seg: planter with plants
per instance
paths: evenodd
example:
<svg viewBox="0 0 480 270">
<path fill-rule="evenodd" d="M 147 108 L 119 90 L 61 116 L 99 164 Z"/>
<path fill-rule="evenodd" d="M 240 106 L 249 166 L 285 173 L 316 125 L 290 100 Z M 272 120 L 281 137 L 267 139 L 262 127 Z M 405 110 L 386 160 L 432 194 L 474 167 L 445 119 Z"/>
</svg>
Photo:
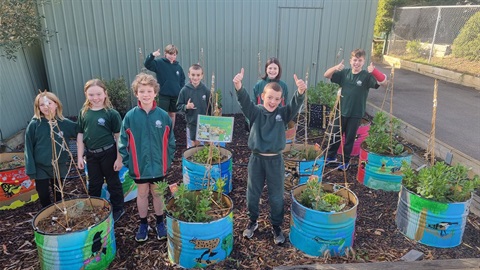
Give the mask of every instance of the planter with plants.
<svg viewBox="0 0 480 270">
<path fill-rule="evenodd" d="M 335 103 L 339 86 L 333 83 L 326 83 L 321 81 L 315 86 L 313 86 L 308 89 L 308 109 L 309 113 L 308 126 L 312 128 L 320 128 L 325 129 L 328 123 L 329 114 Z"/>
<path fill-rule="evenodd" d="M 399 199 L 396 214 L 396 223 L 399 231 L 409 238 L 429 246 L 444 248 L 454 247 L 460 245 L 462 240 L 473 192 L 480 187 L 480 177 L 476 174 L 472 179 L 468 175 L 468 169 L 460 164 L 450 166 L 443 162 L 437 162 L 433 166 L 421 168 L 420 170 L 413 170 L 410 165 L 405 162 L 402 168 L 403 176 L 402 187 L 399 194 Z"/>
<path fill-rule="evenodd" d="M 213 189 L 222 190 L 225 183 L 224 179 L 217 179 L 215 186 L 210 186 L 201 190 L 189 190 L 186 185 L 182 183 L 173 193 L 173 197 L 170 198 L 165 205 L 166 211 L 167 244 L 168 256 L 170 261 L 184 268 L 203 268 L 209 265 L 217 263 L 226 259 L 230 254 L 233 249 L 233 203 L 230 197 Z M 157 191 L 165 196 L 168 186 L 164 181 L 157 184 Z"/>
<path fill-rule="evenodd" d="M 401 170 L 403 162 L 410 164 L 412 159 L 413 151 L 410 147 L 404 145 L 395 138 L 399 131 L 400 127 L 400 121 L 394 117 L 390 117 L 385 113 L 380 111 L 375 114 L 369 130 L 369 135 L 361 145 L 357 178 L 358 182 L 362 183 L 369 188 L 385 190 L 386 191 L 399 191 L 403 175 Z"/>
<path fill-rule="evenodd" d="M 319 144 L 312 145 L 306 144 L 302 144 L 290 143 L 292 144 L 287 144 L 283 152 L 286 173 L 288 173 L 290 179 L 287 178 L 285 182 L 288 183 L 290 182 L 293 186 L 300 184 L 306 183 L 310 176 L 314 175 L 317 176 L 319 181 L 323 180 L 322 179 L 322 173 L 324 162 L 324 157 L 320 148 Z M 298 184 L 296 181 L 298 178 Z"/>
<path fill-rule="evenodd" d="M 67 176 L 60 177 L 63 163 L 59 165 L 60 154 L 67 154 L 70 158 L 70 162 L 67 166 L 67 172 L 72 168 L 76 168 L 75 160 L 69 149 L 64 137 L 57 135 L 62 133 L 56 120 L 49 120 L 52 148 L 52 161 L 55 190 L 59 191 L 62 199 L 42 209 L 32 220 L 32 226 L 34 230 L 34 237 L 41 269 L 106 269 L 114 259 L 116 254 L 116 244 L 113 224 L 112 205 L 105 199 L 88 196 L 66 199 L 64 189 Z M 81 174 L 77 171 L 84 189 L 88 195 L 87 187 Z"/>
<path fill-rule="evenodd" d="M 8 153 L 0 153 L 0 210 L 6 210 L 18 208 L 28 203 L 36 201 L 38 199 L 38 195 L 35 189 L 35 182 L 28 177 L 25 172 L 24 153 L 22 152 L 10 152 Z"/>
<path fill-rule="evenodd" d="M 183 182 L 189 190 L 198 190 L 206 188 L 208 186 L 216 187 L 215 182 L 218 179 L 224 179 L 226 184 L 223 187 L 222 193 L 228 194 L 233 189 L 232 178 L 233 157 L 232 152 L 222 147 L 210 143 L 202 146 L 191 147 L 184 151 L 182 159 L 182 168 Z"/>
<path fill-rule="evenodd" d="M 290 233 L 289 237 L 292 244 L 298 249 L 311 256 L 342 256 L 349 253 L 352 249 L 354 239 L 355 225 L 357 214 L 358 199 L 354 193 L 349 189 L 339 185 L 330 183 L 321 183 L 316 176 L 311 176 L 306 184 L 298 185 L 291 191 L 292 205 L 291 210 Z"/>
</svg>

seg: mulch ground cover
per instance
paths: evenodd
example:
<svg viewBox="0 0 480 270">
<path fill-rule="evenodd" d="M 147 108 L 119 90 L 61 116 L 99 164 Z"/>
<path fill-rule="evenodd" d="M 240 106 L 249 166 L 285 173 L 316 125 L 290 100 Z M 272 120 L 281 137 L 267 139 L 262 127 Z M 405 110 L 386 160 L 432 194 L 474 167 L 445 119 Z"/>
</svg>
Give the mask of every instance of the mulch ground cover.
<svg viewBox="0 0 480 270">
<path fill-rule="evenodd" d="M 207 267 L 207 269 L 271 269 L 276 266 L 289 265 L 378 262 L 389 261 L 397 261 L 410 250 L 414 249 L 424 253 L 424 260 L 432 260 L 470 258 L 480 258 L 480 218 L 470 213 L 467 220 L 462 244 L 454 248 L 433 248 L 415 242 L 402 235 L 397 229 L 395 223 L 395 213 L 399 193 L 369 189 L 356 181 L 356 159 L 352 159 L 353 166 L 347 171 L 346 178 L 350 188 L 357 196 L 359 200 L 355 233 L 354 253 L 344 257 L 312 258 L 297 250 L 288 240 L 291 200 L 289 190 L 285 192 L 285 219 L 283 229 L 287 239 L 281 247 L 274 244 L 268 214 L 269 207 L 266 195 L 262 196 L 259 228 L 252 239 L 243 238 L 242 233 L 249 220 L 247 215 L 246 200 L 247 165 L 250 152 L 247 146 L 248 135 L 244 128 L 244 118 L 242 114 L 235 114 L 235 123 L 233 141 L 226 146 L 233 152 L 233 190 L 229 195 L 234 203 L 234 246 L 231 255 L 223 262 Z M 153 230 L 149 235 L 149 240 L 140 244 L 133 239 L 139 223 L 135 199 L 125 204 L 126 213 L 115 225 L 115 231 L 117 254 L 109 269 L 176 269 L 180 267 L 171 264 L 168 259 L 166 241 L 157 241 Z M 0 269 L 39 269 L 39 262 L 31 222 L 41 207 L 38 201 L 14 210 L 0 211 Z M 185 122 L 182 116 L 178 116 L 175 131 L 177 142 L 177 149 L 170 173 L 167 178 L 167 182 L 180 184 L 182 180 L 182 154 L 185 149 Z M 73 176 L 66 184 L 69 197 L 86 193 L 78 178 Z M 323 182 L 344 183 L 344 173 L 336 171 L 324 177 Z M 312 130 L 311 141 L 321 142 L 321 132 Z M 149 223 L 153 226 L 154 222 L 152 205 L 150 207 Z"/>
</svg>

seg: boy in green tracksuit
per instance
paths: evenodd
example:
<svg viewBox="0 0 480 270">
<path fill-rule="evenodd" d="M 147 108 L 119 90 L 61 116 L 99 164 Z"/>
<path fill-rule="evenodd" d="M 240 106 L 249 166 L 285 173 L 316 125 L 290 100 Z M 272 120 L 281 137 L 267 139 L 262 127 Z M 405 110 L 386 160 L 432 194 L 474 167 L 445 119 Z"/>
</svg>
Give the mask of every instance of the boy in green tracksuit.
<svg viewBox="0 0 480 270">
<path fill-rule="evenodd" d="M 178 49 L 174 44 L 169 44 L 164 48 L 165 57 L 159 58 L 161 56 L 160 49 L 149 54 L 144 61 L 144 66 L 149 70 L 156 73 L 157 82 L 160 84 L 161 93 L 158 94 L 158 106 L 168 113 L 168 114 L 172 120 L 172 126 L 175 127 L 176 110 L 176 104 L 180 90 L 185 84 L 185 75 L 183 70 L 179 63 L 176 59 L 178 54 Z"/>
<path fill-rule="evenodd" d="M 341 123 L 338 118 L 336 118 L 332 132 L 333 136 L 331 136 L 326 161 L 326 163 L 337 163 L 337 151 L 340 145 L 340 122 L 342 127 L 342 131 L 345 135 L 345 145 L 343 149 L 344 155 L 343 159 L 344 163 L 337 166 L 338 170 L 345 171 L 349 168 L 350 155 L 352 151 L 356 136 L 357 130 L 365 113 L 366 103 L 370 87 L 376 89 L 381 85 L 387 85 L 387 77 L 373 66 L 373 62 L 368 66 L 367 71 L 362 70 L 365 60 L 365 51 L 361 49 L 356 49 L 351 53 L 350 62 L 351 68 L 345 70 L 343 62 L 328 69 L 324 74 L 325 77 L 331 80 L 331 82 L 339 84 L 341 88 L 341 98 L 340 102 L 341 106 Z"/>
<path fill-rule="evenodd" d="M 303 104 L 304 94 L 307 88 L 305 82 L 294 75 L 295 82 L 298 88 L 289 104 L 283 107 L 279 107 L 282 100 L 282 89 L 278 83 L 274 82 L 267 84 L 264 88 L 262 95 L 263 105 L 257 105 L 250 99 L 248 94 L 242 86 L 242 82 L 244 74 L 244 68 L 235 76 L 233 80 L 238 98 L 242 111 L 251 124 L 251 129 L 248 141 L 248 145 L 252 152 L 248 165 L 247 205 L 250 222 L 247 227 L 243 232 L 244 237 L 251 238 L 258 227 L 257 221 L 259 214 L 259 200 L 266 181 L 268 192 L 268 197 L 270 208 L 270 218 L 273 226 L 274 244 L 282 244 L 285 240 L 281 227 L 284 217 L 284 188 L 285 170 L 282 152 L 286 146 L 285 128 L 286 124 L 297 114 Z"/>
<path fill-rule="evenodd" d="M 155 98 L 159 90 L 159 85 L 152 75 L 142 73 L 137 75 L 132 84 L 132 89 L 138 100 L 138 105 L 126 113 L 120 132 L 120 139 L 118 144 L 119 152 L 123 159 L 123 163 L 129 170 L 130 175 L 137 185 L 138 190 L 137 197 L 137 204 L 140 220 L 140 225 L 135 237 L 135 241 L 142 242 L 147 240 L 149 228 L 148 221 L 148 203 L 149 193 L 151 193 L 153 200 L 153 206 L 156 218 L 156 231 L 158 240 L 166 239 L 166 231 L 164 223 L 164 207 L 162 198 L 155 190 L 156 186 L 155 183 L 164 180 L 166 174 L 171 165 L 174 156 L 175 148 L 175 141 L 171 119 L 165 111 L 156 106 Z"/>
<path fill-rule="evenodd" d="M 186 113 L 185 114 L 187 125 L 186 129 L 187 137 L 187 148 L 193 147 L 198 145 L 201 143 L 196 140 L 196 135 L 197 119 L 198 115 L 211 115 L 211 109 L 210 98 L 211 94 L 207 87 L 200 81 L 203 79 L 203 68 L 198 64 L 193 64 L 189 69 L 188 75 L 190 80 L 181 90 L 177 102 L 177 107 L 178 111 Z"/>
</svg>

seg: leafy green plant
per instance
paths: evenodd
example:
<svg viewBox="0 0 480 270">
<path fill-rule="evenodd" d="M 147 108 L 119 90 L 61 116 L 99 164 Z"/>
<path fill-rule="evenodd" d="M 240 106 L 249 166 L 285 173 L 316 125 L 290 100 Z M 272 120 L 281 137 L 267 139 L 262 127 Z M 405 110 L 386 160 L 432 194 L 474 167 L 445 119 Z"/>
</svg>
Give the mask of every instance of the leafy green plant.
<svg viewBox="0 0 480 270">
<path fill-rule="evenodd" d="M 212 160 L 211 162 L 213 163 L 217 163 L 221 162 L 222 157 L 219 148 L 213 145 L 208 144 L 201 147 L 202 148 L 193 154 L 192 159 L 195 162 L 199 163 L 206 164 L 210 163 L 209 160 L 210 151 L 212 152 L 211 155 Z"/>
<path fill-rule="evenodd" d="M 372 123 L 369 130 L 369 134 L 365 141 L 369 151 L 379 154 L 389 155 L 401 155 L 405 151 L 405 147 L 394 138 L 398 133 L 400 129 L 400 121 L 396 118 L 392 117 L 388 117 L 384 112 L 378 111 L 373 118 Z"/>
<path fill-rule="evenodd" d="M 410 40 L 412 41 L 408 41 L 406 45 L 406 50 L 409 55 L 414 58 L 420 58 L 426 55 L 427 55 L 427 51 L 423 48 L 422 49 L 421 41 L 419 40 Z"/>
<path fill-rule="evenodd" d="M 213 220 L 217 216 L 219 216 L 217 209 L 223 210 L 225 208 L 225 204 L 221 197 L 223 197 L 221 191 L 226 184 L 224 177 L 216 180 L 217 193 L 213 190 L 213 186 L 209 186 L 208 188 L 197 191 L 188 190 L 186 185 L 182 183 L 173 195 L 173 204 L 171 208 L 167 209 L 173 217 L 186 222 L 208 222 Z M 169 184 L 163 184 L 166 182 L 158 182 L 157 184 L 156 192 L 163 195 L 164 198 Z"/>
<path fill-rule="evenodd" d="M 314 160 L 321 155 L 321 150 L 319 144 L 314 144 L 316 145 L 308 145 L 306 148 L 302 149 L 298 149 L 294 148 L 290 149 L 290 151 L 285 152 L 286 157 L 291 159 L 304 160 Z"/>
<path fill-rule="evenodd" d="M 453 54 L 457 57 L 464 57 L 470 60 L 475 61 L 480 60 L 480 54 L 478 50 L 480 47 L 480 12 L 477 12 L 467 21 L 460 31 L 460 32 L 453 42 L 452 50 Z"/>
<path fill-rule="evenodd" d="M 302 191 L 297 199 L 303 206 L 319 211 L 330 212 L 338 212 L 344 209 L 347 205 L 347 199 L 334 193 L 326 192 L 323 188 L 322 183 L 318 181 L 318 176 L 313 175 L 309 177 L 309 178 L 306 184 L 306 188 Z"/>
<path fill-rule="evenodd" d="M 307 92 L 308 96 L 308 102 L 311 104 L 322 104 L 327 106 L 332 109 L 336 100 L 337 94 L 339 87 L 339 85 L 332 83 L 327 83 L 320 81 L 317 85 L 309 88 Z"/>
<path fill-rule="evenodd" d="M 104 80 L 105 86 L 106 86 L 109 98 L 115 110 L 117 110 L 123 118 L 128 111 L 132 108 L 132 103 L 131 92 L 127 86 L 125 79 L 121 75 L 119 78 L 115 78 L 108 81 Z"/>
<path fill-rule="evenodd" d="M 404 160 L 402 166 L 402 171 L 404 175 L 402 183 L 406 188 L 424 198 L 440 202 L 463 202 L 467 200 L 471 197 L 471 193 L 476 189 L 480 187 L 480 177 L 476 174 L 471 180 L 468 176 L 468 170 L 465 166 L 458 164 L 454 166 L 450 166 L 443 162 L 437 162 L 432 166 L 423 168 L 418 171 L 413 170 L 409 164 Z"/>
</svg>

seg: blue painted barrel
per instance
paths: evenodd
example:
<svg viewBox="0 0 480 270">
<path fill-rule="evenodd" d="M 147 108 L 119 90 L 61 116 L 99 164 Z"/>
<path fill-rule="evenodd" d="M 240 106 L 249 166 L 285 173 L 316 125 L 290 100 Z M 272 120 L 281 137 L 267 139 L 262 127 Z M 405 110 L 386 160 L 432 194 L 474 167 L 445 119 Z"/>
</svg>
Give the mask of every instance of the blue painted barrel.
<svg viewBox="0 0 480 270">
<path fill-rule="evenodd" d="M 132 178 L 130 177 L 128 168 L 124 166 L 123 165 L 121 169 L 119 172 L 119 178 L 122 184 L 122 188 L 124 196 L 124 202 L 127 202 L 136 198 L 138 190 L 137 191 L 137 186 Z M 108 187 L 106 183 L 104 183 L 102 187 L 101 196 L 101 197 L 106 199 L 108 200 L 110 199 L 110 195 L 108 191 Z M 89 163 L 86 163 L 84 169 L 86 175 L 88 178 L 88 171 L 87 164 Z M 87 180 L 87 184 L 88 186 L 88 182 Z"/>
<path fill-rule="evenodd" d="M 311 175 L 317 175 L 320 182 L 322 179 L 322 171 L 324 167 L 324 155 L 320 156 L 316 159 L 312 160 L 300 160 L 293 158 L 289 157 L 289 153 L 294 149 L 296 151 L 302 151 L 305 149 L 305 145 L 301 144 L 287 144 L 283 152 L 284 156 L 286 171 L 295 173 L 295 177 L 298 177 L 299 181 L 298 184 L 306 183 Z M 307 145 L 307 147 L 313 147 L 313 145 Z"/>
<path fill-rule="evenodd" d="M 110 214 L 93 226 L 69 233 L 58 234 L 41 232 L 37 226 L 40 221 L 48 217 L 56 210 L 56 206 L 52 205 L 40 211 L 34 218 L 32 223 L 34 230 L 34 236 L 37 248 L 41 268 L 50 270 L 55 269 L 106 269 L 115 258 L 116 250 L 116 244 L 113 226 L 112 208 L 110 203 L 105 199 L 94 197 L 89 197 L 92 199 L 80 198 L 71 199 L 64 202 L 70 211 L 76 207 L 86 207 L 91 201 L 94 206 L 105 207 Z"/>
<path fill-rule="evenodd" d="M 353 207 L 345 211 L 339 212 L 324 212 L 311 209 L 304 206 L 299 203 L 295 198 L 306 188 L 305 184 L 297 186 L 292 190 L 291 194 L 292 202 L 289 239 L 291 243 L 298 249 L 308 255 L 317 257 L 324 256 L 327 252 L 331 256 L 343 256 L 353 246 L 358 202 L 356 195 L 349 189 L 329 183 L 323 183 L 324 190 L 331 191 L 340 189 L 336 194 L 348 199 Z"/>
<path fill-rule="evenodd" d="M 210 166 L 205 164 L 195 162 L 190 159 L 197 152 L 202 149 L 203 146 L 196 146 L 188 149 L 184 151 L 182 159 L 182 166 L 183 182 L 189 190 L 198 190 L 205 189 L 208 185 L 208 179 L 210 179 L 210 185 L 214 185 L 214 190 L 216 190 L 216 180 L 220 178 L 224 179 L 226 183 L 223 190 L 223 193 L 227 194 L 231 192 L 233 188 L 232 179 L 232 175 L 233 157 L 231 152 L 223 147 L 219 147 L 221 155 L 227 157 L 219 163 L 214 163 Z"/>
<path fill-rule="evenodd" d="M 401 155 L 398 156 L 377 154 L 366 150 L 366 144 L 362 143 L 362 152 L 367 151 L 368 152 L 366 161 L 360 158 L 358 170 L 357 179 L 359 179 L 359 175 L 363 175 L 363 184 L 368 187 L 374 189 L 378 189 L 388 191 L 399 191 L 403 177 L 401 170 L 402 162 L 405 161 L 410 165 L 412 160 L 413 150 L 409 147 L 405 146 L 405 152 Z M 364 157 L 364 152 L 359 156 Z"/>
<path fill-rule="evenodd" d="M 446 248 L 455 247 L 461 244 L 469 210 L 471 199 L 465 202 L 447 203 L 434 201 L 423 198 L 402 186 L 399 196 L 396 217 L 396 223 L 400 232 L 411 239 L 432 247 Z"/>
<path fill-rule="evenodd" d="M 167 242 L 168 256 L 170 261 L 184 268 L 203 268 L 209 265 L 223 261 L 228 257 L 233 249 L 233 204 L 231 198 L 223 194 L 223 200 L 228 206 L 230 210 L 227 215 L 219 219 L 209 222 L 186 222 L 177 219 L 168 214 L 166 218 L 167 230 Z M 167 204 L 167 210 L 175 202 L 172 197 Z"/>
</svg>

